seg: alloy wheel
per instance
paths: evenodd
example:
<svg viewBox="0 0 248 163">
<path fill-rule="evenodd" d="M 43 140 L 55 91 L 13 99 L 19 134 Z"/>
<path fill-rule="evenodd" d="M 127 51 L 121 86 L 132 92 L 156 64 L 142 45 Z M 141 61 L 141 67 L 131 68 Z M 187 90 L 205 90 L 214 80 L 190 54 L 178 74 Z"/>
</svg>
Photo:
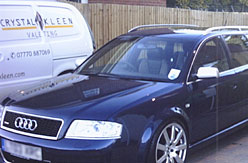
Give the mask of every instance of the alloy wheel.
<svg viewBox="0 0 248 163">
<path fill-rule="evenodd" d="M 155 155 L 156 163 L 182 163 L 185 161 L 187 149 L 187 139 L 186 134 L 184 129 L 180 124 L 176 123 L 171 123 L 165 126 L 165 127 L 160 134 L 157 141 L 155 151 Z"/>
</svg>

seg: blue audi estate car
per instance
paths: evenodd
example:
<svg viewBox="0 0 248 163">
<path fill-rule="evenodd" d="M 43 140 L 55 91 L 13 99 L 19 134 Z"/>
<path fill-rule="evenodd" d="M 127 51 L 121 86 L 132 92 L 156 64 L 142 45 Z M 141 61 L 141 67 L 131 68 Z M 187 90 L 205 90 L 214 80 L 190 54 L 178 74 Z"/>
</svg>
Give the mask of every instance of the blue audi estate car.
<svg viewBox="0 0 248 163">
<path fill-rule="evenodd" d="M 1 121 L 0 136 L 1 155 L 5 162 L 30 162 L 55 163 L 59 162 L 76 163 L 180 163 L 185 162 L 189 149 L 196 146 L 247 122 L 248 118 L 248 41 L 245 33 L 232 31 L 224 32 L 209 32 L 193 30 L 173 30 L 163 27 L 158 28 L 135 29 L 112 40 L 97 51 L 72 73 L 56 77 L 25 89 L 19 90 L 5 99 L 0 108 Z"/>
</svg>

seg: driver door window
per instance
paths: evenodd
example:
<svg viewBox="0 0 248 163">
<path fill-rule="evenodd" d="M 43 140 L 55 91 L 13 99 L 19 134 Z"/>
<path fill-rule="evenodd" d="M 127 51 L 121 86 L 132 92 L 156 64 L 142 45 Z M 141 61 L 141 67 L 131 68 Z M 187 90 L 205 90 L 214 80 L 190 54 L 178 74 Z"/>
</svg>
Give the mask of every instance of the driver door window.
<svg viewBox="0 0 248 163">
<path fill-rule="evenodd" d="M 219 69 L 219 72 L 221 72 L 225 71 L 229 69 L 229 66 L 228 61 L 221 43 L 219 38 L 214 38 L 204 43 L 200 49 L 197 55 L 193 65 L 191 75 L 196 74 L 199 68 L 202 67 L 215 67 Z"/>
</svg>

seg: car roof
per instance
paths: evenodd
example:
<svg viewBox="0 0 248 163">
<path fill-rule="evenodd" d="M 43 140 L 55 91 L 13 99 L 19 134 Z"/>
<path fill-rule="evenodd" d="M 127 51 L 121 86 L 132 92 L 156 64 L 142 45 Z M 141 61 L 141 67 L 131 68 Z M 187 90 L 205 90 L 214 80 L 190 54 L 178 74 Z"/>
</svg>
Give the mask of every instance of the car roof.
<svg viewBox="0 0 248 163">
<path fill-rule="evenodd" d="M 206 30 L 188 29 L 177 29 L 173 30 L 168 28 L 155 28 L 151 29 L 146 29 L 138 30 L 121 35 L 122 36 L 145 36 L 154 35 L 171 34 L 178 34 L 195 35 L 212 35 L 235 34 L 247 34 L 247 31 L 213 31 Z"/>
<path fill-rule="evenodd" d="M 148 24 L 144 25 L 140 25 L 133 28 L 128 31 L 129 32 L 123 35 L 127 35 L 140 36 L 150 35 L 154 35 L 169 34 L 175 34 L 176 32 L 175 33 L 174 29 L 181 28 L 195 28 L 199 27 L 197 25 L 185 24 Z"/>
<path fill-rule="evenodd" d="M 130 32 L 129 32 L 123 35 L 138 36 L 142 36 L 153 35 L 168 34 L 172 34 L 176 33 L 172 30 L 167 28 L 152 28 L 154 29 L 149 29 L 137 30 Z"/>
<path fill-rule="evenodd" d="M 248 31 L 248 26 L 219 26 L 215 27 L 212 27 L 205 30 L 208 31 L 219 30 L 224 29 L 237 29 L 238 30 L 243 29 L 247 29 Z"/>
</svg>

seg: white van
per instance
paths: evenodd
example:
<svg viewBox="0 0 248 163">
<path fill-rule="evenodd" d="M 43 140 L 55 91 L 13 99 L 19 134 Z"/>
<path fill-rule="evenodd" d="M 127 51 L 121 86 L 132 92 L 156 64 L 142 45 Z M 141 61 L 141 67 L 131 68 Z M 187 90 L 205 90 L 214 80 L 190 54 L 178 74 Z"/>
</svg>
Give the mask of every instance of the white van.
<svg viewBox="0 0 248 163">
<path fill-rule="evenodd" d="M 46 79 L 72 71 L 88 57 L 91 55 L 94 49 L 94 40 L 90 29 L 87 23 L 79 11 L 71 5 L 65 3 L 44 1 L 22 1 L 0 1 L 0 101 L 11 92 L 20 88 L 41 80 Z"/>
</svg>

